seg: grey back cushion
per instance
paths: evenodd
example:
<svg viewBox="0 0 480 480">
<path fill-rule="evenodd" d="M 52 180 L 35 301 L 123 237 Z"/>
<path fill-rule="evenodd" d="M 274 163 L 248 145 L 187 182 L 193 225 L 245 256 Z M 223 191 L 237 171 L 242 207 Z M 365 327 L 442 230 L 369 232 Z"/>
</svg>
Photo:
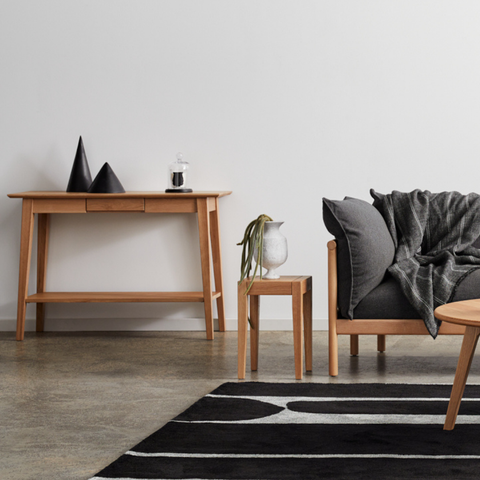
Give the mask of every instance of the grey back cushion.
<svg viewBox="0 0 480 480">
<path fill-rule="evenodd" d="M 341 317 L 353 319 L 353 310 L 363 298 L 383 281 L 387 268 L 393 263 L 395 251 L 393 241 L 383 218 L 377 209 L 363 200 L 347 197 L 340 201 L 323 198 L 323 218 L 326 228 L 335 238 L 337 242 L 338 292 L 338 300 Z"/>
</svg>

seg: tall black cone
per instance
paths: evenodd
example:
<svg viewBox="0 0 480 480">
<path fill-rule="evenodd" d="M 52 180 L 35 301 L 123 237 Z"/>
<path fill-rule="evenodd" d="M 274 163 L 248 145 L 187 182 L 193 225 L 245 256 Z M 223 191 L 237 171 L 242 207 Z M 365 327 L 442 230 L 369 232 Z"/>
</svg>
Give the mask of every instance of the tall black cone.
<svg viewBox="0 0 480 480">
<path fill-rule="evenodd" d="M 84 148 L 82 137 L 80 136 L 74 161 L 66 192 L 86 192 L 92 183 L 92 179 L 89 167 Z"/>
<path fill-rule="evenodd" d="M 126 193 L 122 185 L 112 169 L 107 162 L 105 163 L 91 184 L 89 190 L 88 188 L 88 193 Z"/>
</svg>

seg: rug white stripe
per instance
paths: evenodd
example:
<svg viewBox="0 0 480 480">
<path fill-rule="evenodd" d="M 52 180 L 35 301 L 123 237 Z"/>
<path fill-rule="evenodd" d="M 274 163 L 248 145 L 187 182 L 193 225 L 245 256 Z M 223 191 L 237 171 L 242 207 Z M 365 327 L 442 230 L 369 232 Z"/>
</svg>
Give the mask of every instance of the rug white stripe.
<svg viewBox="0 0 480 480">
<path fill-rule="evenodd" d="M 446 412 L 440 415 L 414 414 L 325 414 L 296 412 L 288 410 L 284 410 L 278 413 L 263 417 L 246 420 L 196 420 L 192 421 L 174 420 L 171 421 L 176 423 L 199 424 L 306 424 L 409 424 L 444 425 Z M 461 415 L 457 417 L 456 424 L 480 424 L 480 415 Z"/>
<path fill-rule="evenodd" d="M 280 407 L 287 408 L 288 403 L 295 402 L 444 402 L 448 403 L 450 399 L 449 397 L 324 397 L 326 396 L 319 397 L 285 396 L 254 396 L 232 395 L 219 395 L 209 394 L 205 397 L 215 398 L 240 399 L 252 400 L 275 405 Z M 463 398 L 461 402 L 480 402 L 480 398 Z"/>
<path fill-rule="evenodd" d="M 457 459 L 461 460 L 466 459 L 480 459 L 480 455 L 431 455 L 409 454 L 238 454 L 180 453 L 160 452 L 148 453 L 131 451 L 127 451 L 126 455 L 142 457 L 157 457 L 180 458 L 226 458 L 230 459 L 253 458 L 277 459 L 288 458 L 311 459 L 379 459 L 429 459 L 438 460 Z"/>
<path fill-rule="evenodd" d="M 90 480 L 152 480 L 150 476 L 150 478 L 146 478 L 134 477 L 136 478 L 128 477 L 102 477 L 96 476 L 89 479 Z M 203 478 L 199 478 L 195 477 L 197 478 L 183 479 L 186 480 L 212 480 L 211 478 L 209 479 Z M 170 478 L 171 479 L 161 478 L 156 478 L 153 480 L 173 480 Z M 214 479 L 217 480 L 229 480 L 227 479 Z M 261 479 L 254 479 L 257 480 L 263 480 Z"/>
</svg>

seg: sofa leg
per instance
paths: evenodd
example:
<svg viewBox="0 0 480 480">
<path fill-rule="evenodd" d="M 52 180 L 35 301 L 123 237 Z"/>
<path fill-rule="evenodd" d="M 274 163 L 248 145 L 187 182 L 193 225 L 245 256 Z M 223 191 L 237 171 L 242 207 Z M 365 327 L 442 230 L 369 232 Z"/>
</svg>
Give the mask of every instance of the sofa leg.
<svg viewBox="0 0 480 480">
<path fill-rule="evenodd" d="M 350 335 L 350 354 L 353 356 L 357 356 L 359 352 L 359 335 Z"/>
<path fill-rule="evenodd" d="M 329 376 L 338 376 L 338 337 L 336 332 L 330 330 L 329 333 Z"/>
<path fill-rule="evenodd" d="M 377 350 L 382 353 L 386 351 L 386 335 L 378 335 L 377 338 Z"/>
</svg>

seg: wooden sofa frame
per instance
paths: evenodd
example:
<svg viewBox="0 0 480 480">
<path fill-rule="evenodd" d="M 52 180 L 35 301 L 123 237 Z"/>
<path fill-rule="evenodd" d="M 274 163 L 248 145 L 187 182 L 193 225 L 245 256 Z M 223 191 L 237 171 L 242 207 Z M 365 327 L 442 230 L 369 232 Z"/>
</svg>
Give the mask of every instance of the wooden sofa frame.
<svg viewBox="0 0 480 480">
<path fill-rule="evenodd" d="M 328 306 L 329 328 L 329 376 L 338 376 L 338 335 L 350 335 L 350 353 L 354 356 L 358 355 L 359 349 L 359 335 L 377 335 L 377 348 L 379 352 L 384 352 L 386 348 L 386 335 L 430 335 L 422 319 L 348 319 L 338 318 L 337 279 L 337 244 L 335 240 L 327 242 L 328 254 Z M 464 326 L 443 322 L 440 327 L 439 334 L 446 335 L 463 335 L 465 330 Z"/>
</svg>

